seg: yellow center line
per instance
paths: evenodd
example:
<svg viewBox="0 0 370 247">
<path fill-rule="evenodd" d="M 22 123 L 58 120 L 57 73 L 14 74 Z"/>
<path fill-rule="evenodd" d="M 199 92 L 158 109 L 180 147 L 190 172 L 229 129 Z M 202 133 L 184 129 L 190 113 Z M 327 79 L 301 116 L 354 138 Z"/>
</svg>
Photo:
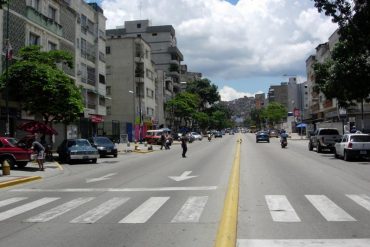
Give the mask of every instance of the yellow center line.
<svg viewBox="0 0 370 247">
<path fill-rule="evenodd" d="M 230 174 L 228 189 L 224 203 L 223 214 L 219 225 L 215 243 L 215 247 L 236 247 L 237 230 L 238 208 L 239 196 L 240 162 L 240 148 L 242 141 L 240 134 L 239 133 L 236 147 L 236 151 L 233 164 L 231 175 Z"/>
</svg>

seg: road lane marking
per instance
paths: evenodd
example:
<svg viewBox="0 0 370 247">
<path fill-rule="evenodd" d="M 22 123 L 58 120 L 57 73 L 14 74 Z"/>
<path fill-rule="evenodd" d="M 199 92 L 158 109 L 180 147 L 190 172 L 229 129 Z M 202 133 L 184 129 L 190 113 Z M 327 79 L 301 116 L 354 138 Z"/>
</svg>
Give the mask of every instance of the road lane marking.
<svg viewBox="0 0 370 247">
<path fill-rule="evenodd" d="M 293 247 L 334 247 L 338 246 L 345 247 L 366 247 L 370 246 L 370 239 L 238 239 L 237 243 L 237 247 L 288 247 L 286 246 Z"/>
<path fill-rule="evenodd" d="M 369 211 L 370 211 L 370 197 L 366 195 L 345 195 L 348 197 L 358 204 L 360 205 Z"/>
<path fill-rule="evenodd" d="M 311 203 L 321 214 L 327 221 L 356 221 L 356 220 L 332 201 L 330 199 L 323 195 L 306 195 L 306 197 Z"/>
<path fill-rule="evenodd" d="M 6 211 L 0 213 L 0 221 L 2 221 L 4 220 L 23 213 L 31 210 L 44 205 L 53 201 L 60 199 L 59 197 L 49 197 L 51 198 L 46 197 L 23 205 L 18 207 L 16 207 Z"/>
<path fill-rule="evenodd" d="M 294 209 L 291 205 L 286 196 L 282 195 L 265 195 L 265 198 L 271 215 L 273 219 L 273 221 L 278 222 L 299 222 L 301 221 Z"/>
<path fill-rule="evenodd" d="M 131 223 L 135 224 L 140 223 L 145 223 L 165 202 L 171 197 L 151 197 L 132 212 L 118 223 Z"/>
<path fill-rule="evenodd" d="M 12 192 L 148 192 L 155 191 L 153 192 L 160 191 L 203 191 L 216 190 L 218 186 L 201 186 L 199 187 L 169 187 L 147 188 L 77 188 L 55 189 L 19 189 L 9 190 Z"/>
<path fill-rule="evenodd" d="M 17 202 L 27 199 L 27 197 L 15 197 L 13 198 L 12 198 L 0 201 L 0 207 L 3 207 L 11 204 Z"/>
<path fill-rule="evenodd" d="M 46 222 L 51 220 L 65 213 L 82 205 L 83 204 L 88 202 L 94 199 L 94 197 L 89 197 L 85 198 L 78 198 L 63 204 L 45 212 L 25 220 L 25 222 Z"/>
<path fill-rule="evenodd" d="M 177 223 L 182 222 L 180 223 L 187 222 L 198 222 L 206 204 L 208 200 L 208 196 L 202 196 L 200 197 L 192 197 L 188 198 L 188 199 L 172 220 L 171 222 L 173 223 Z"/>
<path fill-rule="evenodd" d="M 103 203 L 97 207 L 76 218 L 69 222 L 72 223 L 93 223 L 97 221 L 103 217 L 129 200 L 131 198 L 123 198 L 115 197 Z"/>
</svg>

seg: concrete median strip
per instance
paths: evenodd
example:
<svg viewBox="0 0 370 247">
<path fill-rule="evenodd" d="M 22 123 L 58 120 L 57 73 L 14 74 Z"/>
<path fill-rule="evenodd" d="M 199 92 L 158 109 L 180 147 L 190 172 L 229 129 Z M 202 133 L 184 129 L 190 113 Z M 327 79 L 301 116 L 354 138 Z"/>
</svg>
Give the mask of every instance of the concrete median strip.
<svg viewBox="0 0 370 247">
<path fill-rule="evenodd" d="M 30 176 L 28 177 L 22 177 L 8 180 L 1 182 L 0 183 L 0 188 L 3 188 L 13 186 L 19 184 L 33 181 L 38 180 L 43 178 L 40 176 Z"/>
</svg>

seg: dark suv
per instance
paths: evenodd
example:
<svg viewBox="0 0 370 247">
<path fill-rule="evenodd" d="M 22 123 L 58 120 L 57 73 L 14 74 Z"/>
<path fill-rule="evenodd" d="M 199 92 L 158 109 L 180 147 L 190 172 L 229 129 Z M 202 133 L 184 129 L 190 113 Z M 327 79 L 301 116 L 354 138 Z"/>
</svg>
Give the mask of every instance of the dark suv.
<svg viewBox="0 0 370 247">
<path fill-rule="evenodd" d="M 115 157 L 117 157 L 117 148 L 113 142 L 107 137 L 103 136 L 99 136 L 97 137 L 93 137 L 89 139 L 89 140 L 93 147 L 94 147 L 98 150 L 100 157 L 102 157 L 108 155 L 112 155 Z"/>
<path fill-rule="evenodd" d="M 0 137 L 0 161 L 2 165 L 5 160 L 6 160 L 11 167 L 17 166 L 20 167 L 25 167 L 29 161 L 33 160 L 33 151 L 30 149 L 26 148 L 26 145 L 22 143 L 18 142 L 19 141 L 15 138 L 11 137 Z"/>
</svg>

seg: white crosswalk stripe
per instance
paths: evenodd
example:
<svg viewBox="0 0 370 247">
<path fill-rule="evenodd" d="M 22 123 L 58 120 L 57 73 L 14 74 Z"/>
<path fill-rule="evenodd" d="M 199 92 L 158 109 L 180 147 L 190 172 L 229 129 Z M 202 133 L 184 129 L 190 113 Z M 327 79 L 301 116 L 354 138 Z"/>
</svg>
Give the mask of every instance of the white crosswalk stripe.
<svg viewBox="0 0 370 247">
<path fill-rule="evenodd" d="M 306 197 L 311 203 L 321 214 L 327 221 L 356 221 L 356 219 L 355 219 L 346 212 L 332 201 L 330 199 L 323 195 L 306 195 Z"/>
<path fill-rule="evenodd" d="M 269 214 L 274 222 L 283 222 L 288 223 L 301 222 L 301 220 L 291 203 L 285 195 L 265 195 L 265 198 Z M 305 195 L 305 197 L 320 214 L 329 222 L 352 221 L 357 221 L 342 208 L 324 195 Z M 207 196 L 189 196 L 183 205 L 178 205 L 179 210 L 173 217 L 170 222 L 173 223 L 198 223 L 206 207 L 209 197 Z M 170 197 L 151 197 L 139 205 L 121 220 L 117 223 L 135 224 L 142 223 L 146 223 L 157 211 L 163 207 Z M 88 211 L 72 219 L 69 223 L 83 223 L 91 224 L 96 222 L 113 211 L 117 209 L 131 199 L 128 197 L 113 197 Z M 37 222 L 41 223 L 50 221 L 75 209 L 96 199 L 95 197 L 81 197 L 63 203 L 29 218 L 22 219 L 23 222 Z M 35 209 L 49 203 L 60 199 L 60 197 L 45 197 L 35 201 L 29 202 L 2 212 L 0 212 L 0 222 L 10 218 Z M 347 194 L 342 197 L 347 197 L 357 204 L 366 210 L 370 211 L 370 196 L 363 194 Z M 28 199 L 27 197 L 14 197 L 0 201 L 0 208 L 5 207 L 18 202 Z"/>
<path fill-rule="evenodd" d="M 286 246 L 293 247 L 338 247 L 336 246 L 345 247 L 366 247 L 370 246 L 370 239 L 237 239 L 237 247 L 288 247 Z"/>
<path fill-rule="evenodd" d="M 291 205 L 286 196 L 282 195 L 266 195 L 265 198 L 271 215 L 273 219 L 273 221 L 280 222 L 299 222 L 301 221 L 294 209 Z"/>
<path fill-rule="evenodd" d="M 170 198 L 168 197 L 151 197 L 126 217 L 120 221 L 118 222 L 121 223 L 134 223 L 132 224 L 141 223 L 145 223 L 159 208 L 163 206 L 163 204 Z"/>
<path fill-rule="evenodd" d="M 103 217 L 129 200 L 131 198 L 122 198 L 116 197 L 109 200 L 95 208 L 76 218 L 69 222 L 74 223 L 93 223 L 97 221 Z"/>
<path fill-rule="evenodd" d="M 345 195 L 348 197 L 358 204 L 360 205 L 369 211 L 370 211 L 370 197 L 366 195 L 354 195 L 350 194 L 352 195 Z"/>
<path fill-rule="evenodd" d="M 190 197 L 185 203 L 176 215 L 172 220 L 171 222 L 174 223 L 178 223 L 183 222 L 181 223 L 190 222 L 198 222 L 205 206 L 208 200 L 208 196 L 203 196 L 201 197 Z"/>
<path fill-rule="evenodd" d="M 27 199 L 27 197 L 15 197 L 13 198 L 12 198 L 0 201 L 0 207 L 3 207 L 11 204 L 17 202 Z"/>
<path fill-rule="evenodd" d="M 15 216 L 31 210 L 49 203 L 56 200 L 61 199 L 57 197 L 46 197 L 23 205 L 12 209 L 10 209 L 4 212 L 0 213 L 0 221 L 2 221 Z"/>
<path fill-rule="evenodd" d="M 51 220 L 69 211 L 82 205 L 83 204 L 88 202 L 94 199 L 94 197 L 88 197 L 86 198 L 78 198 L 63 204 L 45 212 L 38 215 L 25 220 L 25 222 L 46 222 Z"/>
</svg>

